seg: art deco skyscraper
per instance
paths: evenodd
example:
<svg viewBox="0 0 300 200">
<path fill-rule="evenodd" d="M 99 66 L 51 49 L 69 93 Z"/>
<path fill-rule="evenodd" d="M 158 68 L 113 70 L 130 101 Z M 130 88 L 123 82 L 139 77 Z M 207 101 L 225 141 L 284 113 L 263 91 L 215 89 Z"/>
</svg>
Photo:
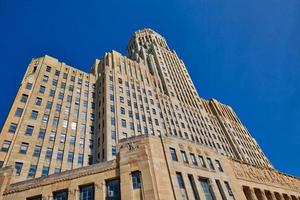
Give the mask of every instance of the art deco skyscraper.
<svg viewBox="0 0 300 200">
<path fill-rule="evenodd" d="M 159 34 L 150 29 L 144 29 L 134 33 L 128 44 L 128 58 L 115 51 L 105 54 L 104 57 L 95 61 L 90 72 L 86 73 L 69 66 L 53 58 L 46 56 L 32 60 L 25 74 L 0 136 L 0 160 L 1 166 L 15 165 L 20 181 L 29 178 L 42 176 L 99 162 L 116 159 L 118 140 L 144 134 L 149 134 L 164 137 L 175 137 L 202 146 L 206 146 L 223 155 L 255 165 L 272 168 L 272 166 L 258 145 L 236 115 L 232 108 L 215 100 L 205 100 L 199 96 L 183 62 L 174 51 L 169 48 L 165 39 Z"/>
</svg>

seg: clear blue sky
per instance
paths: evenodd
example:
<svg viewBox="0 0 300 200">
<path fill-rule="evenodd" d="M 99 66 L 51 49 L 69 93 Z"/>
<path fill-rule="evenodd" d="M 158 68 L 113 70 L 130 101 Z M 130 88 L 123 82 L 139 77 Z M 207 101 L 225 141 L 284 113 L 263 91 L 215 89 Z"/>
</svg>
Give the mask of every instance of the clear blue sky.
<svg viewBox="0 0 300 200">
<path fill-rule="evenodd" d="M 300 176 L 300 42 L 300 0 L 184 0 L 118 1 L 114 0 L 100 1 L 66 1 L 56 0 L 48 1 L 28 0 L 22 1 L 0 0 L 0 88 L 1 92 L 0 101 L 0 124 L 2 125 L 19 86 L 24 72 L 32 57 L 36 57 L 48 54 L 77 68 L 88 71 L 94 59 L 102 57 L 105 51 L 116 50 L 124 54 L 127 41 L 135 30 L 147 27 L 152 28 L 167 38 L 170 47 L 175 49 L 178 54 L 184 61 L 201 96 L 205 98 L 214 98 L 232 106 L 276 168 L 290 174 Z"/>
</svg>

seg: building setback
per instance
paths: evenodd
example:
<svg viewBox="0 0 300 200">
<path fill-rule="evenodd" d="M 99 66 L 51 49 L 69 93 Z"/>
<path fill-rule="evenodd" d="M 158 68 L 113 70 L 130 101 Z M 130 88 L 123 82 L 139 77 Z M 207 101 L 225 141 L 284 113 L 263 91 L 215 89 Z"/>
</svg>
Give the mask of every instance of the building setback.
<svg viewBox="0 0 300 200">
<path fill-rule="evenodd" d="M 300 179 L 278 172 L 271 164 L 259 146 L 230 106 L 220 103 L 216 99 L 206 100 L 199 96 L 183 62 L 177 55 L 175 51 L 170 49 L 166 41 L 161 35 L 150 29 L 143 29 L 134 33 L 127 46 L 128 58 L 115 51 L 106 53 L 102 59 L 96 59 L 89 73 L 78 70 L 49 56 L 32 59 L 28 67 L 0 134 L 0 185 L 1 199 L 120 199 L 187 199 L 226 200 L 234 199 L 261 200 L 300 199 Z"/>
</svg>

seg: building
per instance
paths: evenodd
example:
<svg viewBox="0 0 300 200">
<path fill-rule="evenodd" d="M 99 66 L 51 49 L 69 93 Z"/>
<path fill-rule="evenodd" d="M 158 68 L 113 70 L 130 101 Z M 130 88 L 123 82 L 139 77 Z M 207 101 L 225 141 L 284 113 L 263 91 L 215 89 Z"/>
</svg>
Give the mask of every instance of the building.
<svg viewBox="0 0 300 200">
<path fill-rule="evenodd" d="M 276 171 L 252 136 L 241 122 L 232 108 L 215 100 L 205 100 L 199 96 L 183 62 L 177 55 L 175 51 L 170 49 L 165 39 L 159 34 L 150 29 L 144 29 L 134 33 L 128 44 L 128 58 L 115 51 L 106 53 L 102 59 L 96 59 L 89 73 L 83 72 L 49 56 L 33 59 L 28 67 L 0 135 L 0 191 L 3 199 L 111 199 L 187 199 L 228 200 L 232 199 L 243 200 L 300 199 L 300 179 Z"/>
</svg>

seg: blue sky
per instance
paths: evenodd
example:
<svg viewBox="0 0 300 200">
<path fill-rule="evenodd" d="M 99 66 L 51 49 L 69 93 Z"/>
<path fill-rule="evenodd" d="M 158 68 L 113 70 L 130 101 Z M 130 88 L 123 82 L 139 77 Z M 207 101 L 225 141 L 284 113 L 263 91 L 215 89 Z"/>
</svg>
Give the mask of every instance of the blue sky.
<svg viewBox="0 0 300 200">
<path fill-rule="evenodd" d="M 250 132 L 256 139 L 270 160 L 276 168 L 284 172 L 300 176 L 300 99 L 300 0 L 232 0 L 228 1 L 218 0 L 184 0 L 118 1 L 114 0 L 104 1 L 36 1 L 32 0 L 18 1 L 0 0 L 0 71 L 2 75 L 0 81 L 0 89 L 4 95 L 0 95 L 0 124 L 2 125 L 16 93 L 26 68 L 32 57 L 37 57 L 47 54 L 57 58 L 72 66 L 88 71 L 94 59 L 102 57 L 105 51 L 116 50 L 124 54 L 127 41 L 135 30 L 147 27 L 152 28 L 167 38 L 170 47 L 175 49 L 177 53 L 184 61 L 201 96 L 205 98 L 215 98 L 233 107 Z"/>
</svg>

